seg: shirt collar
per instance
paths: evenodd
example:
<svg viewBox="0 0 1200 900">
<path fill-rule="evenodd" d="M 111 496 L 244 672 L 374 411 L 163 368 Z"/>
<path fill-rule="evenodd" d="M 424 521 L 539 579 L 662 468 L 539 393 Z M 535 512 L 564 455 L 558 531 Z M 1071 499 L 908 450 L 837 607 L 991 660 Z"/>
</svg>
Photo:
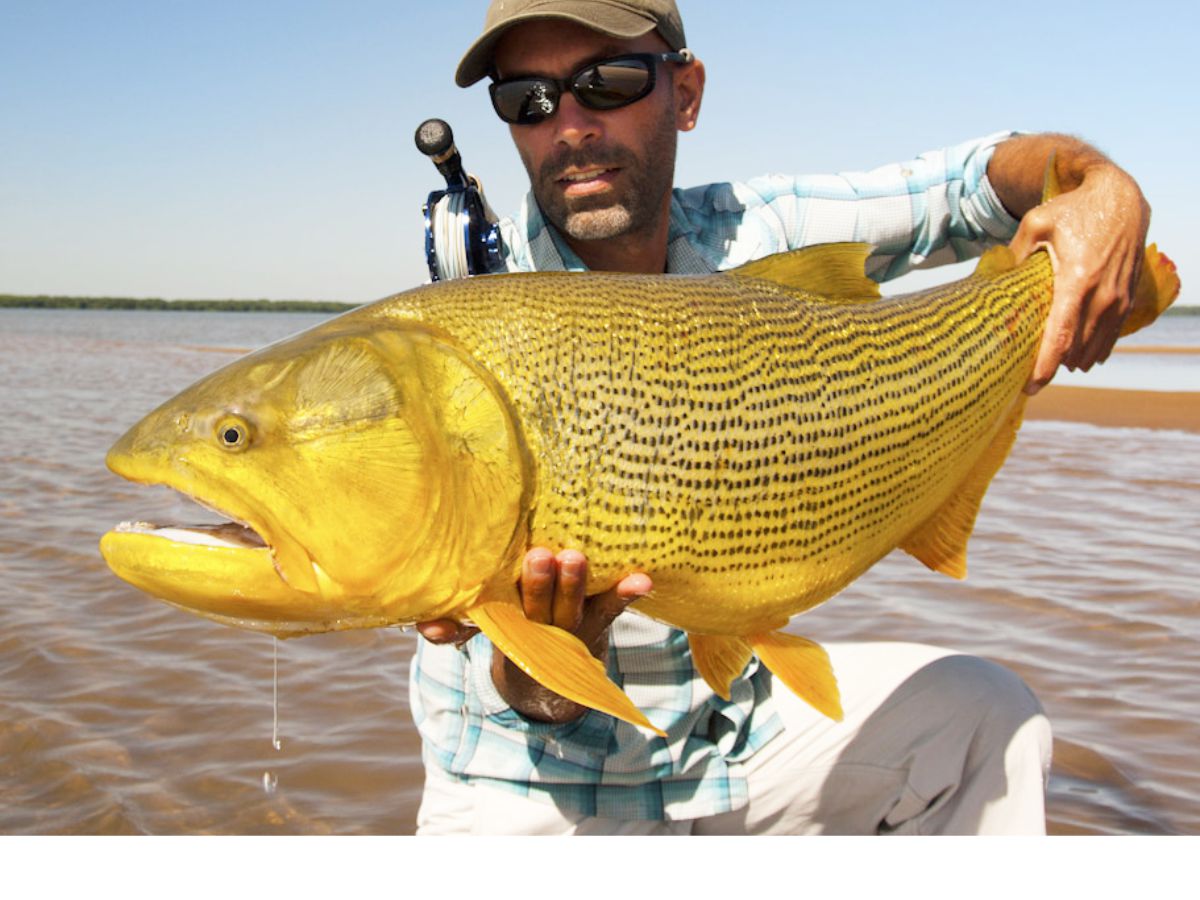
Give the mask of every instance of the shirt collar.
<svg viewBox="0 0 1200 900">
<path fill-rule="evenodd" d="M 587 271 L 587 266 L 571 248 L 556 228 L 546 220 L 532 192 L 528 192 L 524 203 L 525 234 L 535 271 Z M 678 191 L 672 191 L 669 216 L 667 272 L 673 274 L 705 274 L 717 271 L 715 266 L 696 250 L 693 239 L 699 234 L 699 226 L 687 216 L 679 200 Z"/>
</svg>

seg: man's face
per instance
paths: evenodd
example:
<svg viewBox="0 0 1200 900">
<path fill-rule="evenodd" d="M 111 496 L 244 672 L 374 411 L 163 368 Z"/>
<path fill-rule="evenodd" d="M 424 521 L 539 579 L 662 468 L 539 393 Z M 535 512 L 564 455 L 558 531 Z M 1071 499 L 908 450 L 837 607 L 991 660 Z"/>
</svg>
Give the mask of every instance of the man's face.
<svg viewBox="0 0 1200 900">
<path fill-rule="evenodd" d="M 510 126 L 513 139 L 529 175 L 534 194 L 547 220 L 575 240 L 601 240 L 653 228 L 668 207 L 668 195 L 672 185 L 679 118 L 670 63 L 659 63 L 657 86 L 648 96 L 628 106 L 608 111 L 587 109 L 568 92 L 560 98 L 556 114 L 540 124 Z M 610 38 L 570 22 L 527 22 L 508 31 L 495 50 L 494 60 L 499 76 L 538 75 L 566 79 L 589 63 L 617 55 L 638 52 L 664 52 L 670 48 L 653 32 L 633 41 Z"/>
</svg>

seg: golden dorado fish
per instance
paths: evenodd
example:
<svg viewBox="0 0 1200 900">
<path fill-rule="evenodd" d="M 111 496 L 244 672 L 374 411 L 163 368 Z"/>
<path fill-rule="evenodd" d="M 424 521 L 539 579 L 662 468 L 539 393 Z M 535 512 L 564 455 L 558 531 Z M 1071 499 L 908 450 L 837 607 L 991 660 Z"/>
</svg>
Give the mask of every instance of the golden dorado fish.
<svg viewBox="0 0 1200 900">
<path fill-rule="evenodd" d="M 575 548 L 590 560 L 588 594 L 603 592 L 634 571 L 651 574 L 655 589 L 630 609 L 686 631 L 698 672 L 723 697 L 754 653 L 781 680 L 827 716 L 841 717 L 836 681 L 820 645 L 780 631 L 793 616 L 829 598 L 897 546 L 951 576 L 965 575 L 965 548 L 981 499 L 1014 440 L 1052 293 L 1053 269 L 1044 251 L 1017 265 L 1006 247 L 987 252 L 973 276 L 932 290 L 884 299 L 863 272 L 868 246 L 842 244 L 810 247 L 709 276 L 554 273 L 498 275 L 425 286 L 359 309 L 240 359 L 185 390 L 134 426 L 107 454 L 109 468 L 132 481 L 171 486 L 239 523 L 202 530 L 124 524 L 102 538 L 103 557 L 120 577 L 155 596 L 220 622 L 282 635 L 404 624 L 445 617 L 473 621 L 507 657 L 561 696 L 657 731 L 573 634 L 525 619 L 516 586 L 522 558 L 529 547 Z M 1179 292 L 1173 264 L 1148 247 L 1131 328 L 1150 322 Z"/>
</svg>

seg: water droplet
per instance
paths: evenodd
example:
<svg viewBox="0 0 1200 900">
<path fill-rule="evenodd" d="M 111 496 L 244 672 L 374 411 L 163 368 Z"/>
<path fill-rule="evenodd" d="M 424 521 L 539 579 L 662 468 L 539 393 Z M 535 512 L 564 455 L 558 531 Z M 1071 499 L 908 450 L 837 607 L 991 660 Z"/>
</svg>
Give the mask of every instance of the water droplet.
<svg viewBox="0 0 1200 900">
<path fill-rule="evenodd" d="M 277 776 L 272 772 L 268 771 L 264 771 L 262 780 L 264 792 L 269 795 L 272 795 L 276 792 L 278 780 Z"/>
</svg>

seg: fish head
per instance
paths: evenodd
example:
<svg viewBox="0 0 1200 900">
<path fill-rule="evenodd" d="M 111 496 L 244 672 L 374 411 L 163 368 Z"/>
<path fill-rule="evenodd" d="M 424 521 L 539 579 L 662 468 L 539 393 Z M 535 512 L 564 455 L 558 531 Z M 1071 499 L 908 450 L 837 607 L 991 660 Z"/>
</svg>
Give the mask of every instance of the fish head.
<svg viewBox="0 0 1200 900">
<path fill-rule="evenodd" d="M 233 521 L 217 528 L 187 529 L 125 524 L 103 536 L 100 550 L 118 576 L 163 599 L 219 621 L 283 635 L 414 622 L 454 614 L 477 596 L 484 584 L 515 559 L 528 494 L 528 456 L 514 416 L 497 382 L 454 342 L 416 323 L 387 324 L 350 316 L 258 351 L 206 377 L 146 416 L 114 445 L 105 459 L 111 471 L 135 482 L 167 485 Z"/>
</svg>

